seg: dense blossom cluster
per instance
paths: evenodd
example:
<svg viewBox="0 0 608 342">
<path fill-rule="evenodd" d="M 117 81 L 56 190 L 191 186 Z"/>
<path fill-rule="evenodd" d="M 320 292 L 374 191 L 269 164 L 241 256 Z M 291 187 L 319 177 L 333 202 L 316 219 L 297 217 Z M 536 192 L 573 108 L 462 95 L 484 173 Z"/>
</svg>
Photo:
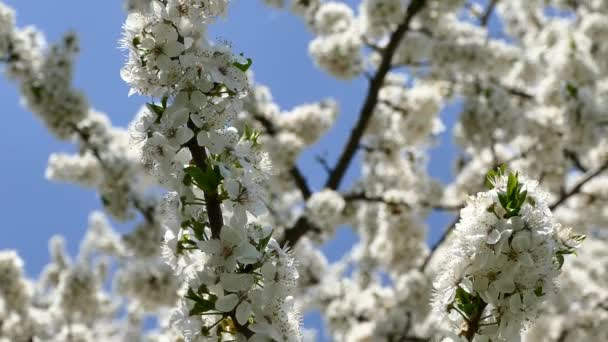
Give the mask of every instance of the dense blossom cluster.
<svg viewBox="0 0 608 342">
<path fill-rule="evenodd" d="M 106 115 L 91 108 L 88 99 L 71 84 L 79 41 L 73 32 L 49 47 L 35 28 L 16 28 L 14 10 L 0 2 L 0 57 L 5 75 L 19 87 L 23 102 L 57 138 L 75 143 L 77 154 L 52 153 L 45 175 L 50 180 L 74 183 L 98 191 L 104 211 L 90 214 L 89 225 L 76 257 L 69 257 L 59 236 L 50 241 L 51 260 L 37 280 L 25 279 L 21 260 L 14 251 L 0 251 L 0 341 L 138 341 L 147 342 L 218 341 L 314 341 L 322 338 L 300 327 L 300 313 L 315 310 L 324 315 L 328 336 L 337 341 L 602 341 L 608 339 L 608 257 L 606 247 L 608 188 L 608 87 L 608 8 L 604 1 L 522 0 L 498 1 L 430 0 L 362 0 L 353 7 L 350 2 L 323 0 L 262 0 L 272 8 L 285 8 L 301 19 L 313 36 L 307 47 L 314 66 L 338 80 L 369 79 L 359 112 L 338 114 L 343 104 L 333 98 L 314 100 L 285 110 L 267 87 L 253 81 L 252 60 L 232 53 L 230 44 L 209 42 L 207 25 L 228 14 L 228 0 L 125 0 L 127 16 L 121 45 L 129 54 L 121 75 L 134 93 L 148 98 L 127 130 L 113 127 Z M 339 156 L 318 153 L 316 159 L 328 178 L 319 183 L 297 165 L 342 118 L 352 118 L 355 124 Z M 458 149 L 454 178 L 447 181 L 430 154 L 450 129 Z M 337 262 L 319 248 L 334 238 L 338 226 L 348 226 L 359 238 Z M 438 210 L 455 217 L 435 246 L 435 226 Z M 134 222 L 132 231 L 119 235 L 109 219 Z M 143 329 L 145 319 L 153 315 L 159 323 L 155 329 Z M 361 169 L 353 182 L 344 177 L 355 164 Z"/>
<path fill-rule="evenodd" d="M 272 237 L 272 229 L 256 223 L 256 218 L 266 211 L 264 185 L 270 173 L 270 161 L 259 145 L 257 132 L 247 127 L 240 131 L 233 125 L 242 105 L 240 98 L 246 94 L 247 82 L 245 73 L 252 61 L 232 54 L 227 46 L 210 44 L 204 35 L 205 26 L 226 10 L 226 1 L 155 2 L 131 10 L 127 19 L 123 43 L 129 50 L 129 59 L 121 74 L 135 92 L 160 98 L 161 104 L 149 104 L 139 114 L 130 131 L 134 146 L 141 148 L 141 159 L 146 169 L 171 191 L 165 199 L 166 215 L 161 223 L 166 229 L 163 251 L 165 258 L 184 284 L 178 306 L 171 319 L 189 342 L 217 336 L 221 339 L 243 338 L 294 341 L 300 339 L 299 316 L 292 303 L 291 295 L 298 276 L 291 255 L 281 248 Z"/>
<path fill-rule="evenodd" d="M 547 195 L 537 188 L 537 184 L 510 173 L 508 177 L 499 170 L 497 175 L 488 176 L 492 190 L 472 196 L 462 212 L 460 222 L 456 225 L 450 251 L 451 258 L 440 269 L 434 286 L 437 294 L 433 304 L 436 310 L 448 321 L 460 330 L 459 334 L 471 340 L 514 341 L 520 339 L 520 332 L 526 324 L 537 318 L 541 304 L 547 296 L 555 292 L 556 280 L 564 262 L 564 255 L 574 253 L 583 237 L 572 233 L 561 226 L 550 213 L 546 200 Z"/>
</svg>

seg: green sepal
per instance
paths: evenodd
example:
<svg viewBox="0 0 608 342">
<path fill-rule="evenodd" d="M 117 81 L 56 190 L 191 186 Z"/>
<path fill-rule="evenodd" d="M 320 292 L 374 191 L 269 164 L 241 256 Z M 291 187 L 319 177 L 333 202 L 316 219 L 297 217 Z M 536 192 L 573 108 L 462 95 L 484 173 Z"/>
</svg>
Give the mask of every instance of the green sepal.
<svg viewBox="0 0 608 342">
<path fill-rule="evenodd" d="M 234 66 L 243 72 L 247 72 L 250 67 L 251 67 L 253 62 L 251 58 L 246 58 L 247 62 L 246 64 L 242 64 L 235 61 L 234 63 L 233 61 L 233 66 Z"/>
<path fill-rule="evenodd" d="M 187 175 L 191 177 L 192 183 L 202 190 L 207 193 L 216 193 L 218 187 L 223 179 L 220 173 L 219 168 L 207 166 L 205 170 L 193 165 L 189 165 L 184 170 Z"/>
</svg>

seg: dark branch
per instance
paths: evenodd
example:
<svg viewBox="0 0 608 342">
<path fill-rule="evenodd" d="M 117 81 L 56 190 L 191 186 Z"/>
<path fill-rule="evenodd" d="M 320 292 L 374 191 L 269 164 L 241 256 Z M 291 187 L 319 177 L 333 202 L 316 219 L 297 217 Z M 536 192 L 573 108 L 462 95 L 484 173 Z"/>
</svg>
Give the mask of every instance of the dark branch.
<svg viewBox="0 0 608 342">
<path fill-rule="evenodd" d="M 320 229 L 307 219 L 306 216 L 302 215 L 298 219 L 294 225 L 290 228 L 286 230 L 283 237 L 280 242 L 280 245 L 284 246 L 285 245 L 294 246 L 301 237 L 305 234 L 310 231 L 320 231 Z"/>
<path fill-rule="evenodd" d="M 564 155 L 573 162 L 574 166 L 580 171 L 583 172 L 587 172 L 588 170 L 582 163 L 579 157 L 574 151 L 569 150 L 565 149 L 567 150 L 564 150 Z"/>
<path fill-rule="evenodd" d="M 583 186 L 593 179 L 599 175 L 608 168 L 608 159 L 600 166 L 593 171 L 587 174 L 580 180 L 568 191 L 562 194 L 558 200 L 549 207 L 552 210 L 554 210 L 564 203 L 568 199 L 573 196 L 579 193 Z"/>
<path fill-rule="evenodd" d="M 97 147 L 90 143 L 90 135 L 86 132 L 81 129 L 76 125 L 71 125 L 73 130 L 77 134 L 85 148 L 91 151 L 101 166 L 101 167 L 105 169 L 109 169 L 106 162 L 103 158 L 100 151 Z M 155 211 L 155 207 L 152 205 L 146 205 L 139 199 L 134 196 L 134 193 L 130 192 L 130 198 L 134 208 L 138 210 L 142 215 L 147 222 L 154 225 L 155 220 L 154 215 Z"/>
<path fill-rule="evenodd" d="M 460 216 L 457 216 L 452 222 L 444 232 L 439 241 L 431 247 L 429 253 L 420 267 L 420 270 L 424 271 L 432 259 L 439 247 L 445 242 L 447 238 L 452 232 L 456 226 L 456 225 L 460 219 Z"/>
<path fill-rule="evenodd" d="M 392 201 L 382 196 L 372 196 L 362 193 L 348 193 L 342 195 L 345 201 L 362 201 L 376 203 L 382 203 L 391 206 L 396 206 L 409 207 L 413 206 L 409 203 L 400 201 Z M 435 210 L 450 211 L 456 211 L 462 209 L 463 205 L 453 205 L 435 204 L 423 201 L 416 204 L 424 207 L 428 207 Z"/>
<path fill-rule="evenodd" d="M 370 83 L 367 95 L 360 113 L 358 121 L 352 131 L 348 141 L 345 145 L 337 164 L 330 174 L 324 187 L 336 190 L 338 188 L 356 152 L 360 146 L 360 141 L 378 102 L 378 95 L 385 78 L 391 67 L 393 56 L 403 37 L 409 28 L 410 23 L 415 14 L 422 10 L 426 3 L 426 0 L 413 0 L 408 7 L 403 21 L 392 35 L 388 44 L 384 49 L 381 62 L 375 74 Z M 319 230 L 305 216 L 301 216 L 292 227 L 286 230 L 280 244 L 294 246 L 301 237 L 309 230 Z"/>
<path fill-rule="evenodd" d="M 212 238 L 219 239 L 220 233 L 223 226 L 224 225 L 221 207 L 221 201 L 217 192 L 217 191 L 212 192 L 206 191 L 204 192 L 205 206 L 206 208 L 212 235 Z M 193 137 L 186 145 L 190 150 L 192 157 L 192 163 L 199 168 L 203 170 L 207 169 L 207 153 L 204 147 L 198 145 L 197 140 Z M 190 122 L 187 124 L 195 130 L 197 128 Z"/>
<path fill-rule="evenodd" d="M 312 194 L 310 188 L 307 183 L 306 179 L 302 173 L 296 165 L 293 165 L 289 171 L 296 185 L 300 191 L 302 195 L 305 200 L 309 198 Z M 274 125 L 269 119 L 262 115 L 253 115 L 253 118 L 261 124 L 264 128 L 268 134 L 272 136 L 277 134 L 277 130 Z"/>
<path fill-rule="evenodd" d="M 485 27 L 487 26 L 492 14 L 495 7 L 498 2 L 498 0 L 491 0 L 488 6 L 485 11 L 480 18 L 480 25 Z"/>
<path fill-rule="evenodd" d="M 392 34 L 389 42 L 382 53 L 382 58 L 379 66 L 375 74 L 370 83 L 367 95 L 359 115 L 359 118 L 349 137 L 348 141 L 344 147 L 337 164 L 327 181 L 325 187 L 335 190 L 339 188 L 341 182 L 358 148 L 361 139 L 366 129 L 378 101 L 378 95 L 380 90 L 384 83 L 384 79 L 391 68 L 393 57 L 403 37 L 408 30 L 412 19 L 426 5 L 426 0 L 413 0 L 408 7 L 403 21 Z"/>
<path fill-rule="evenodd" d="M 379 100 L 379 103 L 386 106 L 395 111 L 400 113 L 405 116 L 406 116 L 409 114 L 406 109 L 390 101 L 386 100 Z"/>
<path fill-rule="evenodd" d="M 309 198 L 312 194 L 306 179 L 301 172 L 296 166 L 294 166 L 290 169 L 290 173 L 296 185 L 299 189 L 302 195 L 305 200 Z"/>
<path fill-rule="evenodd" d="M 318 155 L 317 156 L 316 154 L 315 159 L 322 167 L 328 174 L 331 173 L 331 168 L 327 160 L 324 156 Z"/>
</svg>

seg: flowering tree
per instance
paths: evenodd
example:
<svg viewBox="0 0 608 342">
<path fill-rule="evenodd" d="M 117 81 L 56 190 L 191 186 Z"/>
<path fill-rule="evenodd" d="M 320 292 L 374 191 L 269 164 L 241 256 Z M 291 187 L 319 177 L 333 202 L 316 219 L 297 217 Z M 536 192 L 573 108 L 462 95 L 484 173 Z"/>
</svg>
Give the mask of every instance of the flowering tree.
<svg viewBox="0 0 608 342">
<path fill-rule="evenodd" d="M 233 53 L 227 44 L 208 41 L 206 27 L 229 12 L 228 0 L 128 0 L 122 45 L 129 55 L 120 74 L 133 93 L 148 99 L 127 130 L 113 127 L 106 115 L 91 109 L 85 95 L 72 86 L 73 64 L 79 46 L 76 34 L 67 34 L 61 41 L 46 48 L 42 34 L 30 27 L 16 27 L 14 11 L 0 1 L 0 55 L 6 76 L 19 87 L 25 106 L 35 113 L 55 137 L 77 144 L 78 154 L 52 154 L 46 173 L 47 178 L 93 188 L 99 195 L 105 212 L 92 212 L 87 232 L 74 261 L 65 253 L 61 237 L 51 239 L 51 261 L 37 281 L 24 278 L 22 261 L 13 250 L 0 252 L 0 341 L 315 341 L 314 333 L 300 327 L 300 314 L 313 309 L 321 310 L 330 334 L 338 341 L 608 341 L 608 251 L 604 229 L 608 224 L 608 112 L 608 42 L 608 6 L 604 1 L 514 0 L 475 2 L 451 0 L 362 0 L 357 11 L 342 2 L 314 0 L 264 0 L 270 6 L 289 9 L 315 34 L 308 51 L 318 68 L 344 81 L 366 76 L 370 83 L 354 126 L 335 165 L 322 161 L 329 174 L 322 190 L 311 189 L 295 161 L 332 126 L 339 110 L 336 101 L 326 100 L 283 111 L 273 101 L 269 88 L 252 82 L 253 60 Z M 443 128 L 439 113 L 446 104 L 454 100 L 464 103 L 453 133 L 462 153 L 454 183 L 442 184 L 430 176 L 425 163 L 434 138 Z M 341 261 L 330 264 L 317 247 L 332 237 L 338 225 L 349 225 L 361 239 Z M 435 246 L 425 245 L 426 220 L 433 210 L 444 210 L 458 215 Z M 488 19 L 495 14 L 501 19 L 509 40 L 499 40 L 487 32 Z M 112 227 L 107 216 L 136 225 L 130 233 L 120 236 Z M 349 167 L 361 167 L 359 179 L 349 188 L 340 185 Z M 142 319 L 150 314 L 160 319 L 156 330 L 142 329 Z M 356 152 L 363 156 L 360 166 L 352 163 Z M 550 15 L 548 8 L 561 10 L 568 15 Z M 103 286 L 111 277 L 114 286 Z"/>
</svg>

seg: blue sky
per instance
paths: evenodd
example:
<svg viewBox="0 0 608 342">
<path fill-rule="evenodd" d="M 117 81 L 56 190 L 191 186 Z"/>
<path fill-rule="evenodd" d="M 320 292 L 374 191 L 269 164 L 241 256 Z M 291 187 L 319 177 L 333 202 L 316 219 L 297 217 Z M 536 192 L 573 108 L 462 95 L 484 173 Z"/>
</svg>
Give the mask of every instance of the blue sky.
<svg viewBox="0 0 608 342">
<path fill-rule="evenodd" d="M 72 185 L 48 182 L 44 177 L 48 156 L 54 152 L 73 152 L 72 144 L 56 141 L 35 117 L 21 106 L 16 86 L 0 77 L 0 95 L 7 129 L 0 136 L 0 145 L 5 152 L 0 155 L 0 185 L 4 192 L 0 199 L 0 211 L 4 224 L 0 249 L 16 249 L 25 261 L 27 274 L 34 278 L 48 260 L 47 240 L 55 234 L 65 235 L 70 253 L 75 254 L 87 224 L 87 218 L 90 212 L 101 207 L 95 192 Z M 271 87 L 275 101 L 284 109 L 329 97 L 337 99 L 341 108 L 338 121 L 333 129 L 312 150 L 305 153 L 298 162 L 313 188 L 319 189 L 325 180 L 325 172 L 314 159 L 314 155 L 326 153 L 331 164 L 336 160 L 355 120 L 367 87 L 363 77 L 351 82 L 337 81 L 315 68 L 307 52 L 308 43 L 312 36 L 301 21 L 287 12 L 272 10 L 261 5 L 261 0 L 233 0 L 229 17 L 211 28 L 210 39 L 230 40 L 235 51 L 252 58 L 256 81 Z M 125 15 L 122 9 L 122 1 L 41 0 L 3 0 L 17 11 L 18 26 L 34 25 L 44 32 L 49 42 L 57 41 L 66 31 L 77 31 L 81 41 L 81 53 L 77 63 L 75 85 L 86 93 L 93 107 L 108 114 L 115 125 L 126 126 L 145 99 L 127 96 L 128 88 L 118 75 L 126 53 L 117 48 Z M 430 174 L 445 181 L 449 180 L 456 151 L 448 131 L 440 137 L 440 147 L 433 149 L 429 168 Z M 339 229 L 337 237 L 323 248 L 333 261 L 351 246 L 356 238 L 347 228 Z M 429 239 L 434 242 L 450 221 L 450 217 L 438 214 L 431 217 Z M 449 128 L 457 117 L 458 105 L 453 105 L 442 113 L 442 118 Z M 347 173 L 346 186 L 356 178 L 359 168 L 355 164 Z M 306 319 L 307 326 L 319 327 L 318 319 L 311 316 Z M 119 227 L 122 231 L 130 229 L 128 225 Z M 359 1 L 344 1 L 351 4 Z"/>
</svg>

